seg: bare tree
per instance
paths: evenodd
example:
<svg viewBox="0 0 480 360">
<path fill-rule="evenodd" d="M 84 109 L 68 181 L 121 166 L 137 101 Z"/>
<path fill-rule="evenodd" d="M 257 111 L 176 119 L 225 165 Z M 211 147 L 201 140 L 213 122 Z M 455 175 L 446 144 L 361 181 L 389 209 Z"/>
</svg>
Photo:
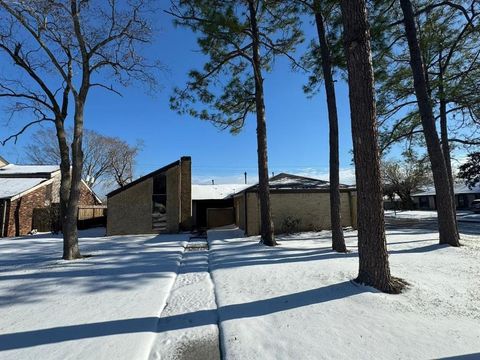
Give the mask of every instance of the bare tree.
<svg viewBox="0 0 480 360">
<path fill-rule="evenodd" d="M 388 293 L 397 293 L 401 291 L 404 285 L 402 281 L 391 276 L 386 245 L 379 153 L 375 98 L 374 93 L 374 79 L 371 59 L 370 36 L 365 0 L 342 0 L 341 5 L 344 30 L 344 43 L 348 72 L 349 93 L 356 180 L 358 196 L 358 233 L 359 273 L 356 281 L 371 286 Z"/>
<path fill-rule="evenodd" d="M 87 185 L 91 187 L 102 183 L 107 184 L 115 184 L 119 186 L 124 186 L 132 180 L 135 160 L 142 146 L 139 141 L 134 145 L 130 145 L 125 141 L 115 137 L 106 136 L 92 130 L 84 129 L 83 140 L 83 151 L 84 155 L 82 176 Z M 40 129 L 32 135 L 32 141 L 25 147 L 27 160 L 32 163 L 37 164 L 59 164 L 61 161 L 61 154 L 58 146 L 56 143 L 56 131 L 53 129 Z M 71 143 L 73 130 L 70 127 L 67 132 L 67 141 Z"/>
<path fill-rule="evenodd" d="M 64 240 L 63 259 L 73 259 L 81 257 L 78 242 L 77 215 L 83 164 L 83 143 L 84 111 L 91 89 L 97 87 L 118 93 L 111 83 L 112 79 L 121 85 L 126 85 L 135 80 L 153 86 L 155 82 L 152 72 L 156 64 L 149 64 L 141 52 L 141 47 L 151 41 L 152 32 L 148 16 L 150 9 L 148 0 L 117 1 L 43 0 L 26 0 L 16 1 L 0 0 L 0 15 L 2 22 L 1 48 L 14 63 L 20 67 L 30 82 L 36 84 L 37 90 L 33 90 L 21 83 L 21 74 L 15 80 L 16 89 L 9 89 L 5 93 L 15 100 L 20 93 L 25 103 L 23 110 L 31 110 L 36 117 L 12 137 L 17 137 L 32 125 L 44 121 L 55 122 L 61 157 L 63 203 L 62 220 Z M 72 142 L 69 150 L 66 140 L 65 127 L 69 95 L 73 100 L 73 129 Z M 57 100 L 58 93 L 62 95 L 61 102 Z M 17 89 L 28 89 L 24 94 Z M 72 160 L 70 174 L 70 156 Z"/>
<path fill-rule="evenodd" d="M 430 185 L 432 181 L 431 171 L 428 163 L 428 159 L 424 156 L 419 156 L 414 152 L 410 150 L 403 153 L 403 159 L 386 160 L 382 162 L 382 177 L 385 194 L 385 187 L 390 194 L 396 194 L 401 200 L 401 205 L 403 209 L 411 209 L 415 206 L 410 195 L 415 191 L 426 185 Z"/>
<path fill-rule="evenodd" d="M 121 187 L 125 186 L 133 180 L 133 175 L 136 157 L 143 146 L 143 142 L 139 141 L 133 146 L 118 138 L 108 138 L 107 147 L 107 157 L 109 166 L 108 167 L 107 174 L 113 183 Z"/>
</svg>

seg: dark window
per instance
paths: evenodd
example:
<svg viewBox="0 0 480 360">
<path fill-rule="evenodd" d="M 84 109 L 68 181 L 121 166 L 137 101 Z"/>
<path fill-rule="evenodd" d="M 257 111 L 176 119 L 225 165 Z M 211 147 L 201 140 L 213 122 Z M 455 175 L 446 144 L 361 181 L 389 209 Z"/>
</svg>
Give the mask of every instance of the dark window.
<svg viewBox="0 0 480 360">
<path fill-rule="evenodd" d="M 153 195 L 152 198 L 152 205 L 153 203 L 152 210 L 154 212 L 159 209 L 161 208 L 165 208 L 166 210 L 166 195 Z M 164 210 L 163 212 L 165 212 Z"/>
<path fill-rule="evenodd" d="M 463 209 L 463 208 L 467 208 L 469 206 L 468 201 L 468 196 L 464 194 L 460 194 L 462 195 L 457 195 L 458 199 L 458 208 Z"/>
<path fill-rule="evenodd" d="M 152 208 L 152 229 L 160 231 L 167 231 L 167 211 L 166 204 L 167 198 L 166 191 L 167 193 L 166 184 L 166 174 L 161 174 L 154 177 L 153 180 Z"/>
<path fill-rule="evenodd" d="M 419 207 L 422 208 L 429 208 L 429 200 L 428 196 L 420 196 L 419 199 Z"/>
<path fill-rule="evenodd" d="M 166 176 L 165 174 L 161 174 L 156 176 L 153 178 L 153 194 L 166 194 Z"/>
</svg>

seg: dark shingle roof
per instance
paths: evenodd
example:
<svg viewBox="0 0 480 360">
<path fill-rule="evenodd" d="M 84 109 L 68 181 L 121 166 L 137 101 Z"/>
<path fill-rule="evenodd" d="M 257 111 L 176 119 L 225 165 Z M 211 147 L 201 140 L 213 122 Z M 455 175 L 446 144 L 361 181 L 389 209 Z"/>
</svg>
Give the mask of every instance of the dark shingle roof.
<svg viewBox="0 0 480 360">
<path fill-rule="evenodd" d="M 270 190 L 330 190 L 330 184 L 328 181 L 307 177 L 285 173 L 281 173 L 275 176 L 274 176 L 269 179 L 269 184 Z M 258 188 L 258 184 L 256 184 L 244 190 L 245 191 L 256 191 Z M 352 187 L 344 184 L 340 184 L 340 189 L 348 189 Z"/>
</svg>

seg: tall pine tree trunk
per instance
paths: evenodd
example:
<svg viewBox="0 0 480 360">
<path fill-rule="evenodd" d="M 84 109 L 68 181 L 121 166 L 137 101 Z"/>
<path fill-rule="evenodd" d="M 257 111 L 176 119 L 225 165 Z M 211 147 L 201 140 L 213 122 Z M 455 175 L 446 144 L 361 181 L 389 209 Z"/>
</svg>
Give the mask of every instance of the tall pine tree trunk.
<svg viewBox="0 0 480 360">
<path fill-rule="evenodd" d="M 255 95 L 256 105 L 258 161 L 259 183 L 258 193 L 260 202 L 261 236 L 263 244 L 269 246 L 273 246 L 277 245 L 274 236 L 273 224 L 271 215 L 268 166 L 267 145 L 267 137 L 264 96 L 263 81 L 259 48 L 260 43 L 256 9 L 257 7 L 254 0 L 248 0 L 249 5 L 250 23 L 252 33 L 253 45 L 253 66 L 255 81 Z"/>
<path fill-rule="evenodd" d="M 338 252 L 345 252 L 347 251 L 343 234 L 341 219 L 341 211 L 340 207 L 341 203 L 340 193 L 339 172 L 339 148 L 338 121 L 335 90 L 332 72 L 331 56 L 319 0 L 315 0 L 314 4 L 316 25 L 320 44 L 322 69 L 327 100 L 329 127 L 329 141 L 330 157 L 329 161 L 330 191 L 330 213 L 332 233 L 332 249 Z"/>
<path fill-rule="evenodd" d="M 444 69 L 442 65 L 442 52 L 440 52 L 439 57 L 439 103 L 440 123 L 441 139 L 442 149 L 446 165 L 449 182 L 449 188 L 452 199 L 453 210 L 456 215 L 456 204 L 454 190 L 454 184 L 452 168 L 451 164 L 450 147 L 448 137 L 448 130 L 447 107 L 447 101 L 445 97 L 444 84 Z M 456 222 L 457 229 L 458 232 L 458 225 Z"/>
<path fill-rule="evenodd" d="M 410 52 L 410 63 L 413 75 L 415 91 L 416 95 L 428 152 L 430 158 L 436 194 L 436 201 L 437 207 L 440 244 L 448 244 L 452 246 L 459 246 L 459 236 L 456 224 L 456 218 L 448 173 L 443 151 L 439 140 L 432 108 L 426 82 L 424 71 L 424 66 L 418 41 L 413 9 L 410 0 L 400 0 L 401 7 L 404 17 L 405 30 Z"/>
<path fill-rule="evenodd" d="M 74 128 L 74 133 L 72 145 L 72 167 L 71 184 L 65 222 L 66 228 L 64 231 L 64 249 L 63 258 L 69 260 L 76 259 L 81 257 L 78 241 L 78 229 L 77 225 L 78 219 L 78 207 L 80 196 L 80 190 L 82 173 L 83 161 L 82 141 L 83 133 L 84 102 L 77 94 L 75 101 Z"/>
<path fill-rule="evenodd" d="M 341 5 L 344 30 L 344 44 L 348 70 L 349 93 L 356 178 L 358 205 L 358 234 L 359 272 L 356 282 L 371 286 L 388 293 L 399 293 L 403 286 L 402 282 L 392 277 L 390 273 L 384 226 L 384 217 L 380 167 L 378 143 L 378 133 L 376 117 L 376 107 L 374 93 L 374 80 L 371 60 L 370 33 L 367 18 L 366 5 L 364 0 L 342 0 Z"/>
</svg>

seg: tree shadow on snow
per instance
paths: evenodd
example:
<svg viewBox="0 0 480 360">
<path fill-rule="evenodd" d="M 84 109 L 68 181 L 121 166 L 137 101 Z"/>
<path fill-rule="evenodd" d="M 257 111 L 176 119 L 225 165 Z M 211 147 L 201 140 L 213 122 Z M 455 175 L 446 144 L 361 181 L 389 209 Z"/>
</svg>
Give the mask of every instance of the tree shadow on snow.
<svg viewBox="0 0 480 360">
<path fill-rule="evenodd" d="M 149 282 L 162 277 L 170 277 L 177 272 L 179 261 L 183 252 L 177 236 L 168 237 L 166 244 L 164 236 L 148 236 L 138 238 L 135 241 L 127 238 L 112 238 L 104 242 L 100 241 L 83 246 L 82 241 L 80 244 L 84 253 L 95 253 L 93 257 L 70 261 L 61 260 L 51 252 L 52 244 L 39 242 L 23 253 L 19 254 L 12 254 L 16 259 L 0 259 L 0 267 L 6 267 L 0 274 L 0 282 L 12 281 L 12 285 L 3 287 L 0 291 L 0 307 L 9 306 L 13 304 L 38 302 L 43 296 L 51 296 L 52 286 L 60 292 L 64 285 L 81 293 L 91 293 L 113 289 L 124 290 L 135 288 L 140 284 Z M 53 243 L 59 247 L 61 252 L 61 243 Z M 37 254 L 40 259 L 34 259 Z"/>
<path fill-rule="evenodd" d="M 279 312 L 341 299 L 367 292 L 377 292 L 373 288 L 355 285 L 348 281 L 341 283 L 272 298 L 253 301 L 248 303 L 236 304 L 219 307 L 218 310 L 204 310 L 161 318 L 155 317 L 149 317 L 117 320 L 85 324 L 63 326 L 52 328 L 34 330 L 0 335 L 0 351 L 4 351 L 77 340 L 114 335 L 147 332 L 162 332 L 217 324 L 218 320 L 223 321 L 235 320 L 263 316 Z"/>
</svg>

